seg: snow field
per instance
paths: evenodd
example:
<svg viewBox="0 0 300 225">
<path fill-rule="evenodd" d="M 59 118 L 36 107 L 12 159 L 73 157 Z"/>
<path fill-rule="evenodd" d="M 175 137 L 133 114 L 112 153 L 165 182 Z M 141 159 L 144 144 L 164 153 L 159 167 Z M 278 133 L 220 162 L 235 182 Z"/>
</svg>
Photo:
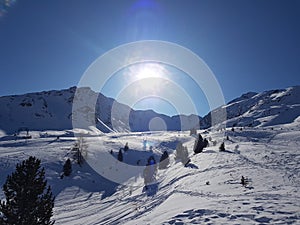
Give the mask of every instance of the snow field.
<svg viewBox="0 0 300 225">
<path fill-rule="evenodd" d="M 88 157 L 94 157 L 97 152 L 108 155 L 113 161 L 119 151 L 128 141 L 129 151 L 124 154 L 124 162 L 129 165 L 136 166 L 139 159 L 140 165 L 145 165 L 147 158 L 153 154 L 158 161 L 161 154 L 166 150 L 170 153 L 170 164 L 167 169 L 158 171 L 157 177 L 159 184 L 158 192 L 151 197 L 142 192 L 144 183 L 139 170 L 132 177 L 121 184 L 117 184 L 101 176 L 87 163 L 81 167 L 73 163 L 73 171 L 71 176 L 60 179 L 63 164 L 67 158 L 71 156 L 71 149 L 75 141 L 74 137 L 64 137 L 57 140 L 53 137 L 41 138 L 36 134 L 33 139 L 25 140 L 15 140 L 2 136 L 0 142 L 0 185 L 4 183 L 7 175 L 13 171 L 17 163 L 33 155 L 41 159 L 43 165 L 46 169 L 46 177 L 56 196 L 54 215 L 57 224 L 69 225 L 80 224 L 217 224 L 300 224 L 300 196 L 298 191 L 300 184 L 299 148 L 300 144 L 299 131 L 299 124 L 296 122 L 282 126 L 235 129 L 234 133 L 228 128 L 225 134 L 214 130 L 201 136 L 217 141 L 217 146 L 211 145 L 199 154 L 193 155 L 193 148 L 195 137 L 189 136 L 189 132 L 167 132 L 125 133 L 109 134 L 98 137 L 85 137 L 88 147 Z M 178 141 L 182 141 L 188 148 L 192 163 L 186 168 L 179 162 L 174 161 L 175 148 Z M 249 184 L 244 187 L 240 183 L 241 176 L 245 176 L 249 180 Z M 225 142 L 226 152 L 218 152 L 221 141 Z M 143 144 L 145 139 L 148 143 L 145 150 Z M 0 191 L 0 199 L 4 199 L 4 195 Z M 110 165 L 112 171 L 116 165 Z M 148 150 L 153 145 L 153 151 Z M 113 155 L 109 154 L 112 149 Z"/>
</svg>

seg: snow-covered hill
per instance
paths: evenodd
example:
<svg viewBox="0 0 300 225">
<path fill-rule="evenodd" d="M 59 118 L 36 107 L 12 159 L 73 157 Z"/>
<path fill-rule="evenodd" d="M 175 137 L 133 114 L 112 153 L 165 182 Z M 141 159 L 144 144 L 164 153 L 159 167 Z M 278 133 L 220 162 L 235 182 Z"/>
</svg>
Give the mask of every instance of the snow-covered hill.
<svg viewBox="0 0 300 225">
<path fill-rule="evenodd" d="M 267 126 L 290 123 L 292 122 L 300 116 L 300 86 L 296 86 L 285 89 L 267 91 L 260 93 L 249 92 L 230 102 L 226 105 L 221 107 L 214 110 L 215 111 L 221 110 L 225 108 L 227 113 L 227 117 L 226 126 L 232 127 L 233 126 L 245 126 L 254 127 Z M 207 128 L 211 126 L 210 119 L 210 113 L 201 120 L 201 128 Z"/>
<path fill-rule="evenodd" d="M 33 139 L 27 140 L 11 140 L 6 136 L 0 137 L 0 186 L 5 182 L 6 175 L 11 173 L 15 168 L 16 163 L 33 155 L 41 159 L 43 165 L 46 169 L 46 177 L 51 186 L 56 197 L 54 212 L 54 217 L 56 224 L 69 225 L 122 224 L 251 224 L 300 224 L 299 188 L 300 184 L 299 148 L 300 144 L 300 120 L 292 123 L 265 128 L 261 127 L 256 128 L 228 129 L 225 134 L 230 140 L 224 140 L 224 134 L 220 131 L 201 131 L 204 137 L 211 139 L 211 146 L 205 149 L 203 153 L 194 156 L 192 150 L 195 137 L 189 136 L 189 132 L 160 132 L 104 134 L 100 137 L 86 137 L 88 148 L 88 158 L 94 156 L 95 151 L 106 154 L 112 159 L 117 156 L 117 152 L 128 141 L 130 150 L 124 154 L 124 162 L 129 165 L 140 164 L 144 166 L 149 155 L 154 155 L 158 160 L 163 151 L 167 150 L 170 154 L 170 164 L 167 169 L 157 171 L 158 189 L 156 194 L 148 196 L 143 191 L 143 179 L 138 169 L 135 175 L 130 179 L 122 184 L 117 184 L 104 178 L 108 174 L 99 174 L 87 163 L 80 167 L 73 161 L 73 171 L 70 177 L 60 178 L 63 164 L 67 158 L 71 157 L 71 148 L 75 142 L 75 137 L 63 137 L 58 140 L 54 137 L 40 138 L 39 132 L 31 132 Z M 174 150 L 176 145 L 180 140 L 188 149 L 192 160 L 188 167 L 184 167 L 181 162 L 174 161 Z M 241 176 L 245 176 L 249 180 L 249 184 L 245 187 L 240 184 Z M 218 147 L 223 140 L 227 151 L 219 152 Z M 112 163 L 108 169 L 115 172 L 118 168 L 117 163 Z M 57 132 L 49 131 L 49 135 L 55 136 L 63 131 Z M 143 148 L 144 139 L 148 142 L 147 148 Z M 5 198 L 1 190 L 0 199 Z M 213 147 L 213 141 L 218 143 Z M 148 148 L 153 145 L 152 151 Z M 112 149 L 113 155 L 109 153 Z"/>
<path fill-rule="evenodd" d="M 72 129 L 72 117 L 74 117 L 72 110 L 72 106 L 76 92 L 83 93 L 90 99 L 92 98 L 97 99 L 96 110 L 97 128 L 104 132 L 109 132 L 112 128 L 117 131 L 145 131 L 159 129 L 159 126 L 155 127 L 155 119 L 159 118 L 165 122 L 165 126 L 163 130 L 174 130 L 189 129 L 193 127 L 199 127 L 199 117 L 194 115 L 186 116 L 177 116 L 171 117 L 157 113 L 151 110 L 145 111 L 136 111 L 131 109 L 127 106 L 93 91 L 89 88 L 77 88 L 73 87 L 69 89 L 57 91 L 47 91 L 36 93 L 32 93 L 21 95 L 8 96 L 0 97 L 0 129 L 7 133 L 14 133 L 20 130 L 61 130 Z M 83 104 L 80 109 L 86 116 L 91 109 L 85 105 L 86 98 L 81 99 L 77 93 L 75 100 Z M 148 126 L 154 121 L 153 127 Z M 186 126 L 182 127 L 181 120 Z M 113 108 L 114 113 L 111 112 Z"/>
</svg>

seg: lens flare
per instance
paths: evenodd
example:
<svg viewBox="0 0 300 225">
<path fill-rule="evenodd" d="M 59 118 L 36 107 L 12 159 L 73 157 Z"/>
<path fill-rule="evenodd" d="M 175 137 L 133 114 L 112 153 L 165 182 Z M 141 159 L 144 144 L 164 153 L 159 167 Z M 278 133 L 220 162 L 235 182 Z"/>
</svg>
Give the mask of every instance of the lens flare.
<svg viewBox="0 0 300 225">
<path fill-rule="evenodd" d="M 0 17 L 4 16 L 6 13 L 7 15 L 7 13 L 10 7 L 11 8 L 16 2 L 16 0 L 0 0 Z"/>
</svg>

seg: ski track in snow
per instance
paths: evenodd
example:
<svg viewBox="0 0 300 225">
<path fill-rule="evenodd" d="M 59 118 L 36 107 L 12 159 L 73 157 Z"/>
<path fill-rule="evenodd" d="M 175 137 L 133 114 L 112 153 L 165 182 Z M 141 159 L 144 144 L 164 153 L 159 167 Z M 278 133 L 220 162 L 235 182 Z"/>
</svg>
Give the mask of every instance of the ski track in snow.
<svg viewBox="0 0 300 225">
<path fill-rule="evenodd" d="M 115 158 L 120 148 L 128 141 L 130 150 L 124 156 L 125 162 L 133 164 L 139 160 L 144 164 L 149 156 L 154 153 L 158 161 L 163 151 L 167 150 L 170 154 L 170 164 L 167 169 L 158 171 L 157 177 L 159 184 L 158 191 L 155 195 L 149 196 L 142 192 L 143 186 L 143 179 L 140 175 L 128 180 L 124 185 L 117 185 L 104 180 L 91 168 L 87 164 L 80 167 L 73 163 L 73 173 L 69 178 L 60 179 L 63 164 L 70 155 L 75 138 L 67 137 L 56 140 L 52 137 L 40 138 L 38 134 L 29 140 L 17 140 L 6 138 L 0 139 L 0 186 L 4 183 L 7 175 L 15 169 L 15 165 L 32 155 L 42 159 L 42 164 L 46 169 L 46 177 L 50 185 L 55 189 L 56 197 L 54 212 L 55 224 L 69 225 L 82 224 L 88 225 L 99 224 L 268 224 L 300 224 L 300 197 L 299 193 L 300 181 L 300 155 L 299 151 L 300 141 L 299 124 L 292 124 L 284 126 L 274 126 L 274 128 L 249 128 L 233 131 L 227 130 L 226 134 L 229 138 L 225 143 L 226 152 L 219 152 L 218 148 L 224 137 L 222 132 L 211 132 L 202 135 L 217 141 L 217 145 L 206 148 L 203 153 L 193 155 L 192 149 L 196 138 L 189 136 L 189 132 L 117 133 L 100 136 L 101 144 L 97 144 L 99 139 L 95 137 L 86 138 L 89 148 L 96 148 L 107 153 L 112 149 Z M 174 150 L 178 141 L 182 141 L 188 148 L 194 168 L 184 166 L 179 162 L 174 161 Z M 249 179 L 249 183 L 245 188 L 239 183 L 242 175 Z M 143 149 L 143 140 L 147 140 L 149 144 L 146 149 Z M 153 152 L 149 152 L 149 145 L 153 146 Z M 0 199 L 4 199 L 4 195 L 1 190 Z M 210 185 L 205 185 L 208 180 Z"/>
</svg>

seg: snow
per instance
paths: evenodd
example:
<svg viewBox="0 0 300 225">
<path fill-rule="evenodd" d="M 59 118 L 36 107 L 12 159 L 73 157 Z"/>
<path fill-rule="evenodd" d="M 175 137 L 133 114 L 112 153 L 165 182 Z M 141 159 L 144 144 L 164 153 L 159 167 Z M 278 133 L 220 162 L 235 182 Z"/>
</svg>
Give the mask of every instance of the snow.
<svg viewBox="0 0 300 225">
<path fill-rule="evenodd" d="M 224 140 L 224 133 L 220 131 L 200 131 L 204 137 L 217 141 L 217 145 L 206 148 L 203 153 L 193 155 L 192 148 L 196 137 L 189 136 L 189 132 L 153 132 L 119 133 L 102 134 L 98 136 L 85 137 L 88 147 L 89 154 L 100 152 L 113 160 L 117 157 L 117 153 L 128 141 L 129 151 L 124 154 L 124 165 L 135 165 L 138 159 L 144 166 L 148 157 L 153 154 L 158 160 L 163 151 L 167 150 L 170 154 L 170 166 L 164 170 L 159 170 L 157 176 L 159 183 L 158 192 L 151 197 L 142 192 L 143 186 L 143 179 L 139 169 L 128 179 L 124 179 L 122 184 L 118 184 L 107 179 L 99 174 L 87 162 L 81 167 L 73 163 L 73 171 L 71 176 L 60 179 L 63 164 L 70 155 L 70 150 L 75 141 L 75 137 L 62 137 L 58 140 L 53 136 L 40 138 L 40 132 L 30 132 L 34 138 L 26 140 L 1 138 L 0 143 L 1 186 L 5 181 L 6 175 L 11 173 L 14 169 L 16 164 L 30 155 L 34 155 L 42 160 L 42 164 L 46 169 L 46 177 L 56 196 L 54 215 L 57 224 L 175 224 L 202 224 L 206 223 L 217 224 L 294 224 L 300 223 L 300 198 L 299 191 L 300 181 L 299 148 L 300 142 L 299 121 L 282 126 L 235 129 L 235 131 L 225 130 L 230 140 L 225 140 L 226 152 L 219 152 L 218 147 Z M 174 150 L 178 141 L 182 141 L 188 148 L 192 161 L 190 167 L 185 167 L 179 162 L 174 162 Z M 245 188 L 239 183 L 242 175 L 249 179 L 250 183 Z M 110 169 L 119 168 L 113 162 Z M 145 139 L 148 143 L 146 150 L 143 145 Z M 153 145 L 153 153 L 148 149 Z M 2 191 L 0 198 L 5 199 Z M 113 149 L 113 156 L 108 152 Z"/>
<path fill-rule="evenodd" d="M 223 122 L 228 126 L 249 126 L 254 127 L 261 126 L 263 127 L 289 123 L 293 122 L 300 114 L 300 86 L 293 86 L 295 87 L 285 88 L 287 89 L 266 91 L 261 93 L 256 93 L 250 92 L 230 102 L 226 105 L 216 109 L 213 111 L 217 111 L 225 108 L 227 113 L 227 120 Z M 211 125 L 209 121 L 210 113 L 201 120 L 201 128 L 207 128 Z"/>
<path fill-rule="evenodd" d="M 114 100 L 98 95 L 102 112 L 97 115 L 97 127 L 90 126 L 87 130 L 80 128 L 73 129 L 68 115 L 71 111 L 71 102 L 75 89 L 35 93 L 19 96 L 0 97 L 0 103 L 4 106 L 0 112 L 1 129 L 0 134 L 0 186 L 4 184 L 6 177 L 14 171 L 16 164 L 32 155 L 40 158 L 46 170 L 46 177 L 56 198 L 53 219 L 60 225 L 128 224 L 300 224 L 300 155 L 299 151 L 300 141 L 300 86 L 290 88 L 256 93 L 250 92 L 221 107 L 227 111 L 228 120 L 213 127 L 209 127 L 209 115 L 201 120 L 203 130 L 198 130 L 211 144 L 201 154 L 193 155 L 193 147 L 196 136 L 190 136 L 188 131 L 145 131 L 152 118 L 158 117 L 166 120 L 169 128 L 178 128 L 178 120 L 180 116 L 166 117 L 151 111 L 138 111 L 131 115 L 134 129 L 145 132 L 129 132 L 121 109 L 128 110 L 127 106 L 119 104 L 120 115 L 115 117 L 108 114 Z M 170 154 L 170 164 L 167 169 L 159 170 L 157 174 L 158 186 L 157 192 L 150 195 L 143 191 L 144 183 L 142 172 L 149 156 L 153 155 L 158 162 L 164 150 Z M 86 161 L 81 167 L 72 160 L 73 170 L 71 176 L 61 179 L 63 165 L 68 158 L 72 158 L 72 148 L 76 140 L 76 136 L 82 136 L 87 145 Z M 191 162 L 187 167 L 174 160 L 176 145 L 180 142 L 188 148 Z M 124 163 L 117 161 L 118 152 L 128 143 L 130 149 L 124 153 Z M 29 132 L 31 139 L 23 139 L 28 135 L 25 128 L 19 136 L 11 135 L 17 129 L 30 126 Z M 195 115 L 181 117 L 191 124 L 195 122 Z M 249 182 L 245 187 L 240 183 L 243 175 Z M 224 141 L 226 150 L 219 153 L 219 146 Z M 117 125 L 113 130 L 108 120 L 114 120 Z M 6 198 L 0 190 L 0 200 Z M 89 89 L 81 89 L 93 96 Z M 115 132 L 104 133 L 110 130 Z M 225 125 L 230 126 L 224 130 Z"/>
</svg>

